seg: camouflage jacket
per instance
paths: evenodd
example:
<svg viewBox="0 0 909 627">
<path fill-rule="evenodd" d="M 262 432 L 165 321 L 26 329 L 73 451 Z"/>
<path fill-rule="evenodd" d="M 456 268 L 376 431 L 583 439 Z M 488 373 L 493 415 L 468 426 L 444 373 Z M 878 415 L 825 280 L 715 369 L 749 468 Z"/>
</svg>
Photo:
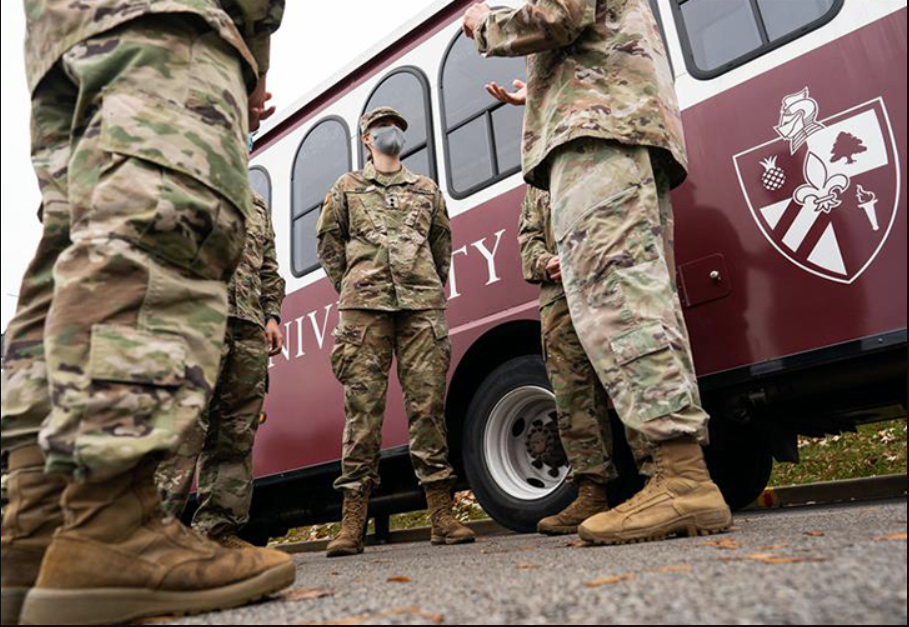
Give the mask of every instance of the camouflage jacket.
<svg viewBox="0 0 909 627">
<path fill-rule="evenodd" d="M 450 270 L 452 247 L 450 222 L 444 198 L 438 186 L 428 178 L 415 175 L 405 168 L 394 176 L 381 175 L 370 162 L 363 171 L 343 175 L 329 193 L 324 203 L 318 227 L 319 255 L 323 267 L 340 295 L 340 310 L 358 309 L 388 311 L 446 309 L 447 305 L 445 286 Z"/>
<path fill-rule="evenodd" d="M 525 124 L 523 155 L 525 177 L 529 184 L 548 190 L 549 169 L 547 161 L 553 150 L 579 137 L 592 137 L 664 149 L 673 186 L 684 182 L 688 164 L 683 128 L 672 74 L 657 23 L 647 0 L 529 0 L 523 8 L 494 11 L 476 36 L 478 50 L 488 56 L 528 56 L 528 97 Z"/>
<path fill-rule="evenodd" d="M 229 288 L 230 317 L 254 323 L 264 327 L 268 319 L 274 318 L 280 321 L 283 302 L 285 295 L 285 282 L 280 274 L 275 245 L 275 235 L 268 206 L 263 198 L 256 194 L 254 205 L 255 209 L 253 219 L 247 221 L 247 237 L 244 252 Z"/>
<path fill-rule="evenodd" d="M 556 242 L 551 217 L 550 196 L 548 192 L 528 186 L 523 206 L 519 231 L 519 241 L 524 279 L 528 282 L 541 285 L 540 309 L 565 297 L 565 293 L 562 283 L 550 279 L 546 270 L 547 265 L 558 255 Z"/>
<path fill-rule="evenodd" d="M 123 23 L 147 14 L 175 13 L 194 14 L 202 18 L 242 55 L 247 64 L 247 84 L 253 86 L 257 75 L 267 72 L 269 65 L 270 36 L 277 30 L 283 17 L 285 0 L 91 0 L 83 3 L 70 0 L 24 0 L 27 24 L 25 54 L 28 83 L 32 94 L 46 74 L 67 51 L 81 42 L 105 32 Z"/>
</svg>

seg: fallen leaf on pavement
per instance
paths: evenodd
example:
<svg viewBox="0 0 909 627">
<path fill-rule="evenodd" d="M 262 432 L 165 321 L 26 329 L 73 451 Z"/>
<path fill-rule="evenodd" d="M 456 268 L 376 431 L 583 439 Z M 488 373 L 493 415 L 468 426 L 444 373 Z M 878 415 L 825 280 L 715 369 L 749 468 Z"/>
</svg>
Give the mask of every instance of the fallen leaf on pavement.
<svg viewBox="0 0 909 627">
<path fill-rule="evenodd" d="M 907 541 L 907 533 L 894 533 L 882 537 L 876 540 L 880 542 L 893 541 Z"/>
<path fill-rule="evenodd" d="M 521 570 L 536 570 L 542 568 L 538 565 L 528 564 L 521 564 L 517 566 L 516 565 L 516 569 Z"/>
<path fill-rule="evenodd" d="M 806 532 L 805 535 L 811 537 L 819 538 L 822 537 L 826 537 L 826 533 L 819 531 L 815 530 L 815 531 Z"/>
<path fill-rule="evenodd" d="M 302 623 L 296 623 L 300 625 L 356 625 L 375 624 L 377 621 L 406 616 L 411 616 L 416 617 L 424 621 L 422 624 L 441 624 L 445 622 L 444 616 L 440 614 L 429 613 L 415 607 L 407 607 L 405 608 L 396 608 L 388 611 L 322 622 Z"/>
<path fill-rule="evenodd" d="M 624 582 L 634 580 L 637 575 L 631 574 L 609 577 L 590 582 L 585 586 L 592 589 L 607 586 L 615 585 Z"/>
<path fill-rule="evenodd" d="M 820 563 L 828 561 L 828 558 L 805 556 L 806 557 L 783 556 L 762 553 L 760 554 L 754 554 L 742 557 L 737 557 L 721 558 L 721 561 L 736 562 L 754 562 L 771 565 L 781 565 L 807 563 Z"/>
<path fill-rule="evenodd" d="M 776 545 L 772 545 L 760 547 L 761 550 L 766 551 L 775 551 L 787 549 L 791 548 L 791 545 L 781 544 Z"/>
<path fill-rule="evenodd" d="M 714 547 L 720 550 L 731 551 L 739 550 L 740 546 L 735 540 L 728 539 L 718 540 L 701 543 L 701 546 L 710 547 Z"/>
<path fill-rule="evenodd" d="M 388 583 L 397 583 L 402 584 L 407 583 L 411 583 L 412 579 L 408 577 L 392 577 L 387 580 Z"/>
<path fill-rule="evenodd" d="M 334 591 L 327 588 L 311 588 L 313 589 L 294 590 L 288 591 L 279 598 L 284 601 L 294 603 L 320 599 L 334 596 Z"/>
<path fill-rule="evenodd" d="M 674 566 L 668 566 L 652 572 L 659 574 L 668 574 L 690 572 L 693 570 L 693 567 L 689 565 L 676 565 Z"/>
</svg>

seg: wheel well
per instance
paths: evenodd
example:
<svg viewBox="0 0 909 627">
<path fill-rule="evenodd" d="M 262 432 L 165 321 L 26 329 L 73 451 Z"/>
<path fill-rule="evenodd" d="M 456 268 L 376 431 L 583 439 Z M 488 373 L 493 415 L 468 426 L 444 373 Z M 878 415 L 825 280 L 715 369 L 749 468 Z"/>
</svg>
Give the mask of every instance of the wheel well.
<svg viewBox="0 0 909 627">
<path fill-rule="evenodd" d="M 449 388 L 446 414 L 453 462 L 460 466 L 464 419 L 476 391 L 486 378 L 502 365 L 516 358 L 529 355 L 542 355 L 541 326 L 538 321 L 521 320 L 507 323 L 490 330 L 472 345 L 458 365 Z"/>
</svg>

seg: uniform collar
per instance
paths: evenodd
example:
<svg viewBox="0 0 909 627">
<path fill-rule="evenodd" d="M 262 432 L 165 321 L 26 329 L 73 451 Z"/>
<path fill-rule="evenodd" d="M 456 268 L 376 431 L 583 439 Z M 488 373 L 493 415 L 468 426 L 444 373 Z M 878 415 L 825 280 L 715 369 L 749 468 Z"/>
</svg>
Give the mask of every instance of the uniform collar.
<svg viewBox="0 0 909 627">
<path fill-rule="evenodd" d="M 374 163 L 370 161 L 366 165 L 363 171 L 363 175 L 366 179 L 385 187 L 390 187 L 395 185 L 412 184 L 418 182 L 418 177 L 410 171 L 402 164 L 401 170 L 397 173 L 393 175 L 388 175 L 380 173 L 376 170 Z"/>
</svg>

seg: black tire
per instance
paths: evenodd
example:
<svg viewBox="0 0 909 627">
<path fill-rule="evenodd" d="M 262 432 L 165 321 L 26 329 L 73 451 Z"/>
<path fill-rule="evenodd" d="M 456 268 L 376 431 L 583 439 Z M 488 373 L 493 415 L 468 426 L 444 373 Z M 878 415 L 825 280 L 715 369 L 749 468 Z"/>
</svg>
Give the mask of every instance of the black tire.
<svg viewBox="0 0 909 627">
<path fill-rule="evenodd" d="M 481 506 L 498 523 L 511 530 L 521 533 L 535 532 L 539 521 L 564 510 L 576 497 L 576 490 L 567 481 L 551 494 L 541 498 L 530 500 L 519 499 L 506 492 L 495 480 L 490 470 L 485 451 L 485 442 L 487 425 L 493 411 L 508 395 L 522 388 L 541 388 L 551 390 L 542 358 L 538 356 L 526 356 L 509 361 L 490 374 L 476 392 L 468 410 L 464 426 L 463 447 L 463 459 L 468 480 Z"/>
<path fill-rule="evenodd" d="M 774 461 L 770 447 L 763 445 L 764 439 L 758 438 L 752 441 L 738 439 L 733 442 L 726 442 L 721 446 L 707 448 L 707 461 L 712 477 L 722 492 L 729 506 L 735 511 L 741 510 L 755 503 L 767 487 L 773 471 Z"/>
</svg>

